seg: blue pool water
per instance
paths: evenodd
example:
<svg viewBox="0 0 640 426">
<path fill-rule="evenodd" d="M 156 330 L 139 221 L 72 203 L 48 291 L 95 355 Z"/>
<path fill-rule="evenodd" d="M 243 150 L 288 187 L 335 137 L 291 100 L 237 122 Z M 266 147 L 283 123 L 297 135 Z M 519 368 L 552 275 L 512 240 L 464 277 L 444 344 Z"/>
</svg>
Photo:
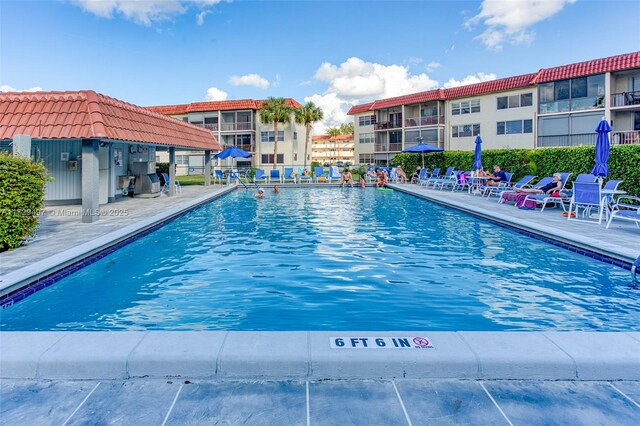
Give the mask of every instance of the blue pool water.
<svg viewBox="0 0 640 426">
<path fill-rule="evenodd" d="M 127 330 L 150 329 L 177 330 L 538 330 L 638 330 L 640 326 L 640 292 L 629 287 L 629 272 L 455 211 L 398 192 L 384 193 L 373 189 L 300 188 L 282 190 L 280 194 L 267 193 L 265 199 L 255 199 L 252 191 L 238 190 L 172 222 L 3 311 L 0 320 L 2 330 Z"/>
</svg>

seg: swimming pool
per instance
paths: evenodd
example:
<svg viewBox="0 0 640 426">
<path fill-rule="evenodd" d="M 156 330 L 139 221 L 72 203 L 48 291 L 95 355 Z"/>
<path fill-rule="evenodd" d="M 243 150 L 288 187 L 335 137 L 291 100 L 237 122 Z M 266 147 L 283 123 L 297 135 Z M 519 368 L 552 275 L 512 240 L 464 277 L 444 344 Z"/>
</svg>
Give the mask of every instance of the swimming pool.
<svg viewBox="0 0 640 426">
<path fill-rule="evenodd" d="M 285 189 L 279 194 L 267 193 L 265 199 L 255 200 L 252 191 L 239 190 L 187 214 L 1 312 L 0 326 L 5 330 L 376 330 L 639 330 L 640 301 L 639 293 L 629 288 L 629 272 L 523 235 L 488 222 L 399 192 L 326 188 Z"/>
</svg>

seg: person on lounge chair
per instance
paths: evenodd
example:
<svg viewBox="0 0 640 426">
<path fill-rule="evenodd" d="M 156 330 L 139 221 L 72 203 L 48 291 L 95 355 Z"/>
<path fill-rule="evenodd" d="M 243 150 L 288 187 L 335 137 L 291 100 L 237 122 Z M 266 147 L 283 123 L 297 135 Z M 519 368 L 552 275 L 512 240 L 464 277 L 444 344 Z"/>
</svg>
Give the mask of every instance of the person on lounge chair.
<svg viewBox="0 0 640 426">
<path fill-rule="evenodd" d="M 346 167 L 343 172 L 341 178 L 341 183 L 343 188 L 344 186 L 344 185 L 348 183 L 352 188 L 353 186 L 353 177 L 350 171 L 349 171 Z"/>
<path fill-rule="evenodd" d="M 507 181 L 507 177 L 504 171 L 502 171 L 500 167 L 498 165 L 493 165 L 494 173 L 491 173 L 487 174 L 488 178 L 486 185 L 489 186 L 497 186 L 501 183 L 499 182 L 503 182 Z"/>
<path fill-rule="evenodd" d="M 519 193 L 532 194 L 552 194 L 558 192 L 562 189 L 562 177 L 558 172 L 552 175 L 553 179 L 550 183 L 540 188 L 516 188 L 515 191 Z"/>
<path fill-rule="evenodd" d="M 309 171 L 309 170 L 305 168 L 303 171 L 301 176 L 304 177 L 308 177 L 310 176 Z"/>
<path fill-rule="evenodd" d="M 403 169 L 401 165 L 398 165 L 397 169 L 396 170 L 396 174 L 398 177 L 400 181 L 400 183 L 405 183 L 407 180 L 407 175 L 405 171 Z"/>
<path fill-rule="evenodd" d="M 418 165 L 415 171 L 412 176 L 411 183 L 417 184 L 420 180 L 420 177 L 421 167 L 419 166 Z"/>
</svg>

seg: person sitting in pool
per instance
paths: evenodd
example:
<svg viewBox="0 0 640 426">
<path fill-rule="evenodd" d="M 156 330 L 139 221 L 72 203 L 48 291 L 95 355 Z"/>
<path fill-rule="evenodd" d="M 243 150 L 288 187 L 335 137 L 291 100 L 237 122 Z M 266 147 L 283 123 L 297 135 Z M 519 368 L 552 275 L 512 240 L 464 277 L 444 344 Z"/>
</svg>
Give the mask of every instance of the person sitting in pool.
<svg viewBox="0 0 640 426">
<path fill-rule="evenodd" d="M 507 181 L 507 177 L 504 171 L 502 171 L 500 167 L 498 165 L 494 165 L 493 168 L 494 169 L 494 173 L 488 173 L 487 175 L 488 179 L 486 185 L 489 186 L 498 186 L 501 182 L 505 182 Z"/>
<path fill-rule="evenodd" d="M 353 186 L 353 177 L 350 171 L 349 171 L 346 167 L 343 172 L 341 178 L 341 183 L 343 188 L 344 186 L 344 185 L 348 183 L 352 188 Z"/>
<path fill-rule="evenodd" d="M 255 195 L 256 198 L 263 198 L 264 196 L 264 189 L 262 188 L 258 188 L 258 190 L 256 194 Z"/>
<path fill-rule="evenodd" d="M 417 184 L 420 180 L 421 167 L 419 166 L 418 165 L 412 176 L 411 183 Z"/>
<path fill-rule="evenodd" d="M 397 169 L 396 170 L 396 174 L 400 181 L 400 183 L 405 183 L 407 180 L 407 175 L 405 171 L 403 169 L 401 165 L 398 165 Z"/>
<path fill-rule="evenodd" d="M 385 170 L 384 169 L 378 171 L 378 179 L 376 182 L 376 188 L 385 187 L 385 186 L 387 182 L 387 175 Z"/>
<path fill-rule="evenodd" d="M 277 194 L 278 193 L 280 193 L 280 190 L 278 186 L 276 185 L 274 185 L 273 192 Z"/>
<path fill-rule="evenodd" d="M 532 194 L 552 194 L 555 192 L 559 192 L 562 188 L 562 178 L 559 173 L 555 173 L 552 177 L 554 179 L 550 183 L 540 188 L 516 188 L 515 191 L 519 193 Z"/>
<path fill-rule="evenodd" d="M 366 187 L 366 183 L 365 176 L 366 175 L 362 174 L 360 176 L 359 186 L 363 189 L 367 188 Z"/>
</svg>

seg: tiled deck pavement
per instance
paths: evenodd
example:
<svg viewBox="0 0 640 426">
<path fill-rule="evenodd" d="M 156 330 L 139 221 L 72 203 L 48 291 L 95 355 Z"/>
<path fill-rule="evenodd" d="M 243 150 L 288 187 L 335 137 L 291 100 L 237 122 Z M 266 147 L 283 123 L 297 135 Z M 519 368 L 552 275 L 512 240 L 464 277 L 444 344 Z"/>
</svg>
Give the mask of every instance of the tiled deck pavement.
<svg viewBox="0 0 640 426">
<path fill-rule="evenodd" d="M 128 197 L 122 198 L 115 202 L 101 206 L 101 211 L 104 215 L 95 223 L 82 223 L 80 215 L 81 205 L 48 206 L 45 209 L 35 235 L 26 245 L 12 251 L 0 253 L 0 276 L 7 273 L 43 259 L 129 225 L 143 219 L 179 206 L 184 203 L 207 194 L 217 192 L 224 188 L 219 185 L 214 185 L 207 187 L 200 185 L 182 187 L 182 191 L 172 197 L 162 194 L 157 198 Z"/>
<path fill-rule="evenodd" d="M 640 407 L 637 398 L 640 393 L 640 382 L 492 381 L 432 381 L 422 380 L 372 381 L 368 380 L 307 382 L 301 381 L 202 381 L 194 382 L 170 380 L 106 381 L 31 381 L 3 380 L 0 384 L 0 425 L 36 424 L 41 425 L 117 424 L 154 425 L 213 424 L 290 425 L 495 425 L 637 425 L 640 418 Z"/>
</svg>

